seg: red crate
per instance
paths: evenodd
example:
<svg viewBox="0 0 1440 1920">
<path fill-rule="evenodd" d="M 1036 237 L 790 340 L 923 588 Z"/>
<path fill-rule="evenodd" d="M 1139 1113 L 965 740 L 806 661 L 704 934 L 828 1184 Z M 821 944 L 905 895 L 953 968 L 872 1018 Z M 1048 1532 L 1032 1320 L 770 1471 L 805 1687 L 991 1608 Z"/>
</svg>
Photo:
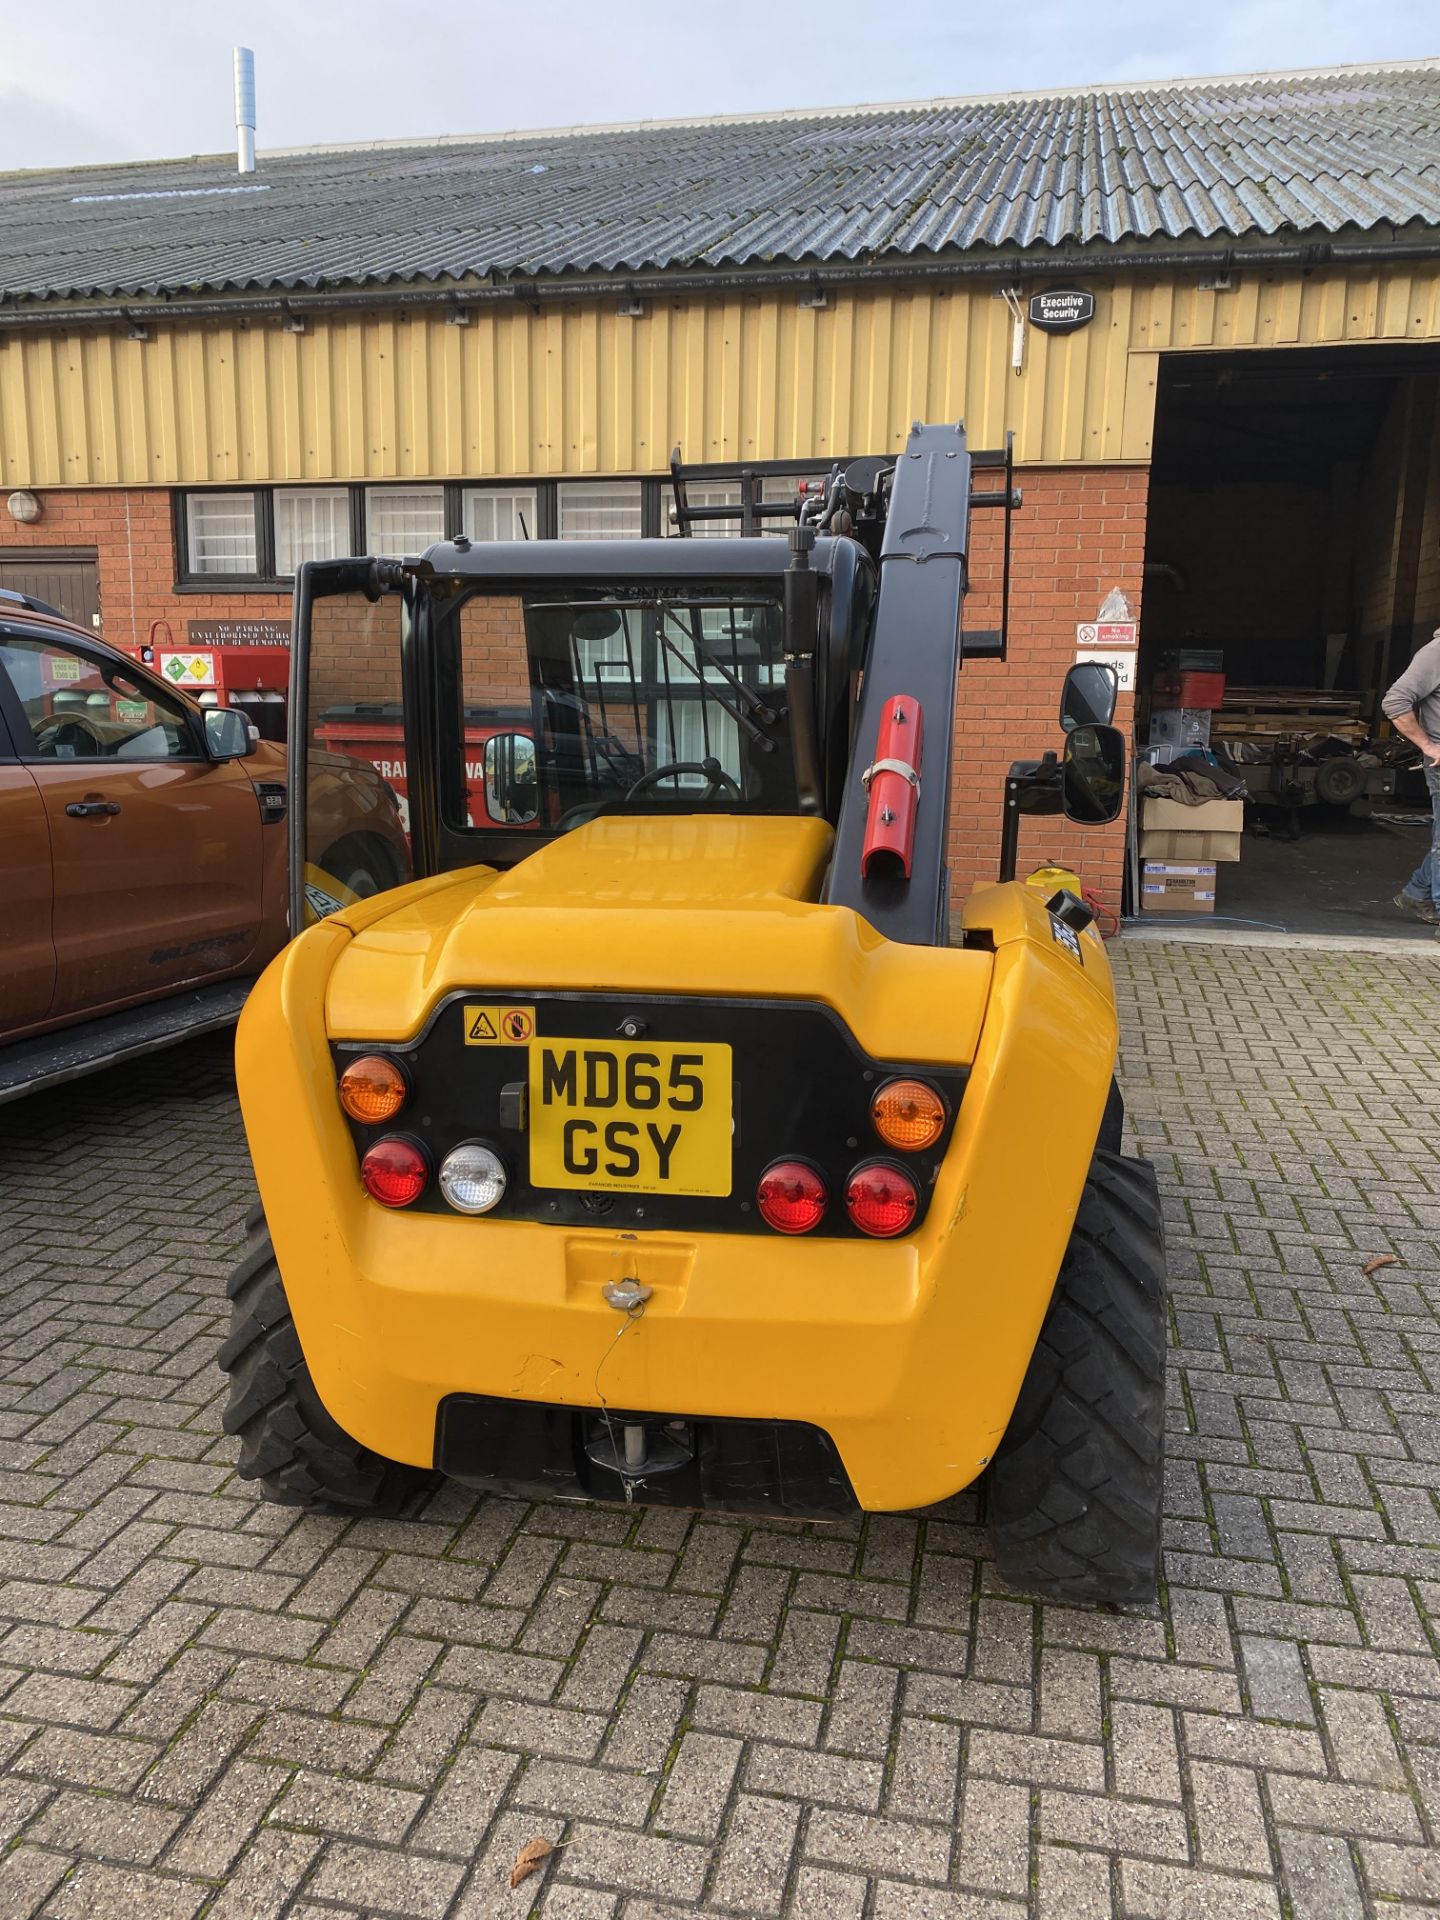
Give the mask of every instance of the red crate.
<svg viewBox="0 0 1440 1920">
<path fill-rule="evenodd" d="M 1218 710 L 1223 704 L 1226 680 L 1224 673 L 1188 671 L 1157 676 L 1152 683 L 1152 701 L 1155 706 L 1210 710 Z"/>
</svg>

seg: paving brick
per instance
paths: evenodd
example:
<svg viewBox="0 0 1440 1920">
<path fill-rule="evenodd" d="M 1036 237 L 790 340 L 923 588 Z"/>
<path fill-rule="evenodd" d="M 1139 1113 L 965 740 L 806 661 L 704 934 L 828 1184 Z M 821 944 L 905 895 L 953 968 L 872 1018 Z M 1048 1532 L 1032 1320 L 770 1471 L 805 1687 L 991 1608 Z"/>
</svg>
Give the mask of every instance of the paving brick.
<svg viewBox="0 0 1440 1920">
<path fill-rule="evenodd" d="M 1030 1789 L 1024 1785 L 970 1778 L 964 1782 L 958 1848 L 953 1872 L 962 1885 L 1023 1897 L 1030 1883 Z"/>
<path fill-rule="evenodd" d="M 900 1873 L 918 1880 L 944 1882 L 950 1869 L 951 1839 L 949 1831 L 915 1822 L 851 1813 L 824 1811 L 813 1814 L 807 1827 L 806 1850 L 808 1856 L 860 1868 L 873 1874 Z"/>
<path fill-rule="evenodd" d="M 308 1891 L 318 1898 L 349 1902 L 390 1915 L 404 1915 L 408 1920 L 443 1920 L 461 1883 L 464 1870 L 457 1865 L 402 1852 L 364 1846 L 348 1841 L 336 1841 L 329 1844 L 309 1882 Z"/>
<path fill-rule="evenodd" d="M 270 1814 L 271 1820 L 279 1824 L 392 1845 L 402 1841 L 424 1805 L 424 1796 L 417 1792 L 303 1770 L 297 1773 Z"/>
<path fill-rule="evenodd" d="M 1038 1846 L 1035 1892 L 1035 1920 L 1112 1920 L 1114 1909 L 1111 1890 L 1112 1868 L 1110 1860 L 1104 1855 L 1053 1845 Z"/>
<path fill-rule="evenodd" d="M 47 1920 L 122 1920 L 191 1920 L 213 1889 L 202 1884 L 170 1878 L 153 1872 L 84 1861 L 54 1894 L 45 1909 Z"/>
<path fill-rule="evenodd" d="M 858 1754 L 883 1754 L 889 1746 L 899 1682 L 898 1669 L 846 1659 L 840 1666 L 832 1688 L 824 1738 L 825 1747 Z"/>
<path fill-rule="evenodd" d="M 1043 1790 L 1040 1799 L 1040 1832 L 1047 1841 L 1067 1840 L 1081 1847 L 1102 1848 L 1125 1855 L 1182 1861 L 1189 1859 L 1189 1844 L 1185 1819 L 1182 1810 L 1148 1803 L 1055 1790 Z"/>
<path fill-rule="evenodd" d="M 1191 1810 L 1199 1838 L 1197 1856 L 1200 1864 L 1265 1875 L 1273 1870 L 1257 1776 L 1249 1769 L 1193 1760 L 1190 1765 Z"/>
<path fill-rule="evenodd" d="M 743 1749 L 741 1741 L 692 1731 L 684 1735 L 667 1778 L 654 1822 L 659 1832 L 699 1839 L 713 1839 L 719 1829 L 729 1801 Z M 759 1747 L 752 1750 L 751 1769 L 768 1753 L 810 1764 L 810 1758 L 787 1748 L 775 1749 Z"/>
<path fill-rule="evenodd" d="M 0 1910 L 12 1920 L 28 1920 L 40 1911 L 51 1892 L 73 1865 L 70 1856 L 21 1843 L 0 1859 Z"/>
<path fill-rule="evenodd" d="M 1203 1920 L 1280 1920 L 1281 1906 L 1273 1883 L 1124 1857 L 1120 1864 L 1123 1910 L 1126 1920 L 1176 1920 L 1182 1915 Z"/>
<path fill-rule="evenodd" d="M 511 1804 L 537 1807 L 571 1819 L 593 1820 L 634 1827 L 643 1824 L 655 1793 L 656 1781 L 646 1775 L 607 1769 L 593 1765 L 539 1759 L 531 1762 L 510 1794 Z"/>
<path fill-rule="evenodd" d="M 953 1822 L 959 1778 L 961 1730 L 946 1724 L 907 1716 L 901 1719 L 895 1741 L 885 1812 L 895 1818 Z"/>
<path fill-rule="evenodd" d="M 1440 1300 L 1440 1186 L 1422 1113 L 1440 1067 L 1434 1024 L 1415 1017 L 1435 983 L 1421 958 L 1123 942 L 1110 949 L 1121 996 L 1129 1127 L 1158 1166 L 1170 1229 L 1174 1347 L 1164 1605 L 1115 1613 L 1033 1603 L 998 1582 L 970 1494 L 939 1518 L 878 1517 L 832 1526 L 488 1499 L 449 1486 L 409 1520 L 296 1516 L 235 1479 L 212 1356 L 228 1318 L 222 1290 L 250 1183 L 221 1042 L 135 1068 L 108 1104 L 93 1083 L 0 1111 L 7 1219 L 0 1273 L 0 1831 L 23 1835 L 0 1863 L 0 1912 L 312 1920 L 343 1913 L 649 1920 L 706 1912 L 861 1920 L 1113 1920 L 1176 1919 L 1301 1920 L 1417 1919 L 1439 1903 L 1432 1842 L 1440 1808 L 1440 1682 L 1433 1647 L 1440 1437 L 1432 1384 Z M 101 1111 L 100 1145 L 134 1201 L 119 1223 L 73 1147 Z M 205 1190 L 176 1199 L 154 1175 L 179 1145 L 204 1148 Z M 522 1894 L 505 1884 L 516 1850 L 537 1832 L 567 1843 Z M 1402 1260 L 1366 1281 L 1359 1268 L 1380 1247 Z"/>
<path fill-rule="evenodd" d="M 1356 1876 L 1350 1848 L 1343 1836 L 1282 1829 L 1277 1837 L 1293 1920 L 1364 1920 L 1367 1910 Z"/>
<path fill-rule="evenodd" d="M 786 1884 L 799 1821 L 799 1808 L 785 1802 L 742 1794 L 733 1806 L 710 1888 L 710 1898 L 715 1906 L 751 1917 L 782 1913 Z M 863 1864 L 852 1857 L 850 1865 Z"/>
<path fill-rule="evenodd" d="M 578 1825 L 570 1834 L 563 1866 L 566 1876 L 641 1893 L 673 1895 L 682 1900 L 693 1900 L 699 1893 L 705 1876 L 708 1854 L 703 1847 L 678 1839 L 640 1835 L 600 1826 Z"/>
<path fill-rule="evenodd" d="M 457 1754 L 434 1793 L 423 1818 L 412 1836 L 415 1845 L 431 1852 L 470 1858 L 502 1803 L 507 1789 L 520 1770 L 520 1761 L 515 1755 L 485 1748 L 466 1747 Z"/>
<path fill-rule="evenodd" d="M 747 1787 L 757 1792 L 781 1795 L 811 1804 L 870 1811 L 878 1811 L 884 1780 L 884 1768 L 880 1763 L 836 1755 L 808 1752 L 798 1748 L 754 1744 L 749 1750 L 745 1779 Z"/>
<path fill-rule="evenodd" d="M 76 1789 L 63 1789 L 55 1795 L 26 1828 L 26 1840 L 57 1850 L 72 1846 L 77 1836 L 83 1836 L 86 1851 L 109 1862 L 152 1865 L 181 1824 L 183 1814 L 122 1795 L 102 1796 Z"/>
</svg>

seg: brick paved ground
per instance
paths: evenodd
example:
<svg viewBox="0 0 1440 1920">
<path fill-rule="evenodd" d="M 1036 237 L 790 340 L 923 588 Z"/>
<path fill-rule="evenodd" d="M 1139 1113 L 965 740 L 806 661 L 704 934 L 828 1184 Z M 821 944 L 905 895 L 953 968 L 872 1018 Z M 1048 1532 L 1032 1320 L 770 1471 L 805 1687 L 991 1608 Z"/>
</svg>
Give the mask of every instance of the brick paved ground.
<svg viewBox="0 0 1440 1920">
<path fill-rule="evenodd" d="M 414 1523 L 345 1523 L 266 1508 L 234 1479 L 213 1358 L 249 1178 L 220 1045 L 207 1043 L 149 1064 L 131 1093 L 116 1075 L 0 1113 L 4 1341 L 0 1348 L 0 1916 L 67 1916 L 487 1916 L 644 1920 L 691 1912 L 881 1920 L 1099 1920 L 1099 1916 L 1411 1920 L 1440 1906 L 1440 1684 L 1430 1618 L 1440 1604 L 1440 1420 L 1431 1382 L 1440 1360 L 1440 1112 L 1434 960 L 1132 944 L 1119 961 L 1131 1016 L 1124 1065 L 1133 1131 L 1159 1164 L 1171 1223 L 1175 1348 L 1166 1604 L 1152 1615 L 1041 1608 L 997 1585 L 972 1525 L 892 1519 L 828 1529 L 480 1501 L 451 1489 Z M 516 1848 L 537 1833 L 567 1841 L 544 1874 L 512 1894 L 503 1883 Z"/>
</svg>

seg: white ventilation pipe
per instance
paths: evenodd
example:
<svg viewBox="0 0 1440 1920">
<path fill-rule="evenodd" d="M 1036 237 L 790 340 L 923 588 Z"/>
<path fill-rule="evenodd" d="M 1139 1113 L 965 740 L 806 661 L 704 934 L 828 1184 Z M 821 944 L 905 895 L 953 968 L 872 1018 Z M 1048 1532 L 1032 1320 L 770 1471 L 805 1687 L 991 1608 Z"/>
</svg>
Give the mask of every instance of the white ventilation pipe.
<svg viewBox="0 0 1440 1920">
<path fill-rule="evenodd" d="M 243 175 L 255 172 L 255 140 L 256 112 L 253 52 L 249 48 L 235 47 L 233 51 L 235 110 L 237 141 L 237 171 Z"/>
</svg>

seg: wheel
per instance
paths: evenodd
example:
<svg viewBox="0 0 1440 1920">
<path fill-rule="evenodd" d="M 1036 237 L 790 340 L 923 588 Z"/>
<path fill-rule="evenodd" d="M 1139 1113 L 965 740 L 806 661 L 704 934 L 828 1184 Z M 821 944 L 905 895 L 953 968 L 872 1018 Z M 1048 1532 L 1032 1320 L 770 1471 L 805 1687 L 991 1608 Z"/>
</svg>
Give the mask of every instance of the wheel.
<svg viewBox="0 0 1440 1920">
<path fill-rule="evenodd" d="M 258 1481 L 267 1497 L 278 1504 L 335 1511 L 389 1515 L 402 1513 L 440 1480 L 439 1474 L 386 1459 L 355 1441 L 338 1426 L 321 1404 L 301 1349 L 260 1205 L 247 1214 L 245 1250 L 227 1285 L 232 1305 L 232 1330 L 219 1355 L 220 1366 L 230 1377 L 230 1397 L 222 1422 L 225 1433 L 240 1438 L 239 1476 Z"/>
<path fill-rule="evenodd" d="M 1052 1300 L 1012 1417 L 986 1481 L 987 1515 L 997 1565 L 1006 1582 L 1056 1600 L 1124 1603 L 1154 1600 L 1157 1591 L 1162 1501 L 1166 1324 L 1162 1217 L 1151 1165 L 1101 1148 L 1095 1154 Z"/>
<path fill-rule="evenodd" d="M 366 899 L 402 883 L 409 877 L 402 869 L 398 856 L 387 843 L 375 835 L 356 833 L 341 840 L 328 849 L 317 863 L 323 872 L 359 899 Z"/>
<path fill-rule="evenodd" d="M 1321 761 L 1316 767 L 1315 790 L 1317 800 L 1328 805 L 1349 806 L 1363 796 L 1368 772 L 1355 757 L 1339 755 Z"/>
</svg>

